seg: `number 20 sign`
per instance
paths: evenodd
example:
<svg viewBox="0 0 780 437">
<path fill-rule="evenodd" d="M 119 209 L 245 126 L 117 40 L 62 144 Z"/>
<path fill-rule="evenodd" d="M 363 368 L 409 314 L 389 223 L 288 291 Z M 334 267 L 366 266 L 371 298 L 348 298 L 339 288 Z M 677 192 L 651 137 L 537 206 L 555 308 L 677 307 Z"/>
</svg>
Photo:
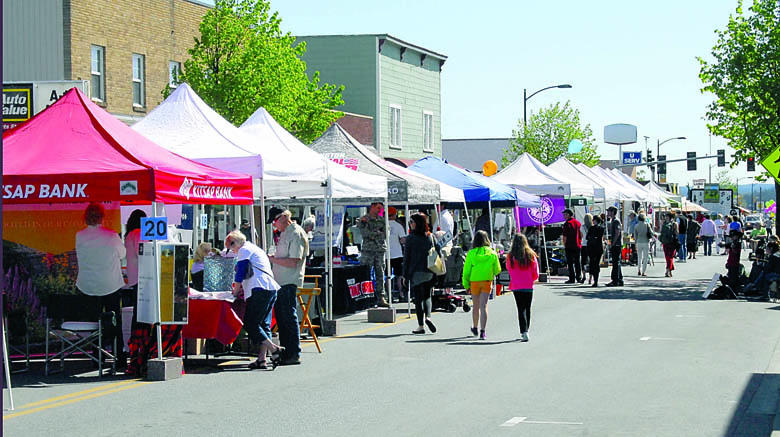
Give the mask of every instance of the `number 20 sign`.
<svg viewBox="0 0 780 437">
<path fill-rule="evenodd" d="M 166 217 L 149 217 L 145 218 L 141 218 L 141 240 L 167 240 L 168 237 L 167 232 L 168 229 Z"/>
</svg>

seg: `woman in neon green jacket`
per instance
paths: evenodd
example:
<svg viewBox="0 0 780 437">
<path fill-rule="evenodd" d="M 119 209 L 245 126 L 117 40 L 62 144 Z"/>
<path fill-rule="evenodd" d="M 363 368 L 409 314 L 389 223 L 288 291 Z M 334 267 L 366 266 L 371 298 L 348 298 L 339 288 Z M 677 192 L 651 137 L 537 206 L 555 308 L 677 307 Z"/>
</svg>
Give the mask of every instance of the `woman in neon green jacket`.
<svg viewBox="0 0 780 437">
<path fill-rule="evenodd" d="M 478 321 L 480 326 L 479 331 L 480 339 L 486 340 L 485 330 L 487 321 L 487 303 L 492 290 L 492 282 L 495 276 L 499 274 L 501 269 L 498 256 L 491 246 L 487 233 L 483 231 L 477 231 L 473 239 L 472 248 L 467 254 L 463 269 L 462 283 L 465 288 L 470 289 L 473 301 L 473 310 L 472 314 L 473 324 L 470 331 L 475 337 L 478 333 L 477 327 Z"/>
</svg>

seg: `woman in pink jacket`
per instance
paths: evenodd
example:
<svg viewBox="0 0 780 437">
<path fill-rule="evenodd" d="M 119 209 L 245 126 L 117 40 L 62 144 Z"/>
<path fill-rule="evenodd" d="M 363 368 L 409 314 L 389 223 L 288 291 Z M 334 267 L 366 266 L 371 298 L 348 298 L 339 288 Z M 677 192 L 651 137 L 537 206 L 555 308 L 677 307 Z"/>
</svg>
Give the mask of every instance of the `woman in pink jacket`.
<svg viewBox="0 0 780 437">
<path fill-rule="evenodd" d="M 528 330 L 530 326 L 531 312 L 531 305 L 533 294 L 533 290 L 534 282 L 539 278 L 539 272 L 536 253 L 529 246 L 526 237 L 519 233 L 514 236 L 510 252 L 506 260 L 506 266 L 511 278 L 509 289 L 513 292 L 518 310 L 519 325 L 521 333 L 521 341 L 525 342 L 529 341 Z"/>
</svg>

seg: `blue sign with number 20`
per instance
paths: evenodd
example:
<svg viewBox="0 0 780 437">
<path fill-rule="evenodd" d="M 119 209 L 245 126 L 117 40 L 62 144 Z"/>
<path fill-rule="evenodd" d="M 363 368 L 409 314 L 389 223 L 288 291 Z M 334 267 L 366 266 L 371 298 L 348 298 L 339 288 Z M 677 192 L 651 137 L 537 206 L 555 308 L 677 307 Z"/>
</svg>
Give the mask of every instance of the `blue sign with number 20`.
<svg viewBox="0 0 780 437">
<path fill-rule="evenodd" d="M 168 226 L 167 221 L 167 217 L 148 217 L 144 218 L 141 218 L 141 240 L 167 240 L 168 238 L 167 232 Z"/>
</svg>

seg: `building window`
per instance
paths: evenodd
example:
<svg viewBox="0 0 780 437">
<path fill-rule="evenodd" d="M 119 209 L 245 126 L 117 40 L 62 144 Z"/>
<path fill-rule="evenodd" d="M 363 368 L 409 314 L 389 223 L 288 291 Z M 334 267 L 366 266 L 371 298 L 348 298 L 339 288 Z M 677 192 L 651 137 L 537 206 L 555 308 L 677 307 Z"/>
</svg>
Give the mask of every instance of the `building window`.
<svg viewBox="0 0 780 437">
<path fill-rule="evenodd" d="M 401 113 L 401 107 L 398 105 L 390 105 L 390 147 L 400 149 L 402 146 L 402 136 Z"/>
<path fill-rule="evenodd" d="M 423 111 L 423 152 L 434 152 L 433 139 L 433 113 L 428 111 Z"/>
<path fill-rule="evenodd" d="M 178 83 L 178 78 L 181 71 L 181 63 L 174 61 L 169 61 L 169 87 L 173 89 L 177 87 Z"/>
<path fill-rule="evenodd" d="M 102 102 L 105 101 L 105 60 L 104 58 L 105 48 L 101 46 L 93 45 L 91 47 L 91 84 L 90 88 L 91 98 L 96 101 Z"/>
<path fill-rule="evenodd" d="M 145 107 L 145 95 L 144 91 L 145 87 L 145 76 L 144 65 L 145 55 L 133 54 L 132 59 L 133 83 L 132 82 L 133 92 L 133 107 Z"/>
</svg>

